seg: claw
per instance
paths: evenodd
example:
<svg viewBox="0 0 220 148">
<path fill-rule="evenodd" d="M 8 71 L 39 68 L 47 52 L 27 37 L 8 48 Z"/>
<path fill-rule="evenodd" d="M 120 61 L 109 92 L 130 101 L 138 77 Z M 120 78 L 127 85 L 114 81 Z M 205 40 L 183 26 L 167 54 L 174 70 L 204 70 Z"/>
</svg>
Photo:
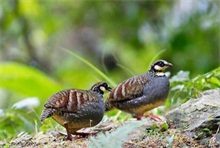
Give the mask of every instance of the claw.
<svg viewBox="0 0 220 148">
<path fill-rule="evenodd" d="M 148 114 L 146 115 L 142 115 L 134 116 L 134 118 L 138 119 L 136 120 L 141 120 L 142 117 L 148 117 L 157 122 L 160 122 L 164 120 L 159 117 L 153 114 Z"/>
</svg>

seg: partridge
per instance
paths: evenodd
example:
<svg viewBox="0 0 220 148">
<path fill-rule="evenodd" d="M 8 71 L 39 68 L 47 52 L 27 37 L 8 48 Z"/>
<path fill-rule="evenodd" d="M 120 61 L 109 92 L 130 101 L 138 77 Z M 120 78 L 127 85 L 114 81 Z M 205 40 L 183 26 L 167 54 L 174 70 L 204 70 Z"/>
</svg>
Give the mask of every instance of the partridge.
<svg viewBox="0 0 220 148">
<path fill-rule="evenodd" d="M 43 121 L 47 118 L 51 117 L 57 122 L 64 127 L 65 127 L 67 134 L 67 139 L 71 141 L 72 137 L 71 134 L 77 134 L 77 132 L 76 131 L 82 128 L 91 127 L 96 125 L 102 120 L 105 110 L 104 100 L 103 99 L 103 95 L 106 90 L 110 91 L 111 89 L 106 82 L 98 82 L 92 86 L 90 90 L 68 89 L 58 92 L 51 96 L 46 103 L 45 102 L 43 113 L 42 111 L 41 121 Z"/>
<path fill-rule="evenodd" d="M 111 92 L 105 103 L 106 109 L 106 111 L 110 110 L 115 107 L 116 108 L 125 112 L 132 114 L 132 116 L 140 120 L 144 113 L 157 107 L 163 105 L 168 95 L 170 86 L 169 81 L 167 77 L 164 72 L 168 67 L 172 66 L 172 64 L 164 60 L 159 60 L 152 64 L 150 70 L 144 74 L 136 76 L 135 76 L 124 81 L 117 85 Z M 151 118 L 155 120 L 156 120 L 156 116 L 152 115 Z"/>
</svg>

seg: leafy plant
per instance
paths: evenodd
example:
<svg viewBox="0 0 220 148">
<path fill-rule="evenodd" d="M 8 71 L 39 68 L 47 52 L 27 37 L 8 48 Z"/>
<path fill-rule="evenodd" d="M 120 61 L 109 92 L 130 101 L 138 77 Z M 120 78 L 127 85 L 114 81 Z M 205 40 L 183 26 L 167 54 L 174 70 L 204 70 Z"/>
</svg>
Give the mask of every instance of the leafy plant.
<svg viewBox="0 0 220 148">
<path fill-rule="evenodd" d="M 93 148 L 102 148 L 100 147 L 110 148 L 114 147 L 115 148 L 121 148 L 124 140 L 126 140 L 130 132 L 136 128 L 141 126 L 142 125 L 147 121 L 145 120 L 141 120 L 143 121 L 137 121 L 131 122 L 118 128 L 114 131 L 110 133 L 109 132 L 105 133 L 98 134 L 97 137 L 90 137 L 88 142 L 87 143 L 88 147 Z M 108 143 L 111 141 L 111 144 Z"/>
<path fill-rule="evenodd" d="M 38 70 L 18 63 L 11 62 L 1 63 L 0 78 L 1 76 L 0 83 L 0 87 L 12 92 L 12 99 L 10 103 L 8 98 L 3 98 L 2 95 L 0 99 L 3 103 L 3 99 L 7 99 L 7 106 L 2 106 L 7 109 L 1 109 L 0 122 L 1 122 L 0 127 L 1 131 L 0 132 L 0 138 L 9 139 L 19 133 L 23 131 L 30 133 L 34 133 L 40 126 L 39 122 L 39 118 L 40 108 L 39 103 L 43 104 L 44 101 L 53 93 L 63 88 L 62 86 Z M 26 96 L 36 96 L 36 97 L 25 99 L 20 99 Z"/>
<path fill-rule="evenodd" d="M 0 76 L 1 77 L 0 82 L 0 87 L 3 88 L 7 89 L 15 93 L 21 94 L 25 96 L 36 96 L 40 98 L 40 100 L 42 100 L 48 97 L 53 93 L 63 88 L 60 84 L 56 82 L 46 75 L 40 71 L 34 68 L 21 64 L 13 62 L 4 62 L 6 63 L 1 63 Z"/>
<path fill-rule="evenodd" d="M 199 97 L 202 92 L 206 90 L 220 88 L 220 67 L 217 68 L 205 74 L 201 75 L 198 76 L 192 79 L 189 78 L 189 72 L 180 71 L 174 76 L 170 79 L 171 85 L 171 87 L 170 96 L 165 105 L 168 109 L 169 108 L 172 106 L 170 105 L 174 106 L 182 103 L 186 101 L 191 98 L 195 98 Z"/>
<path fill-rule="evenodd" d="M 0 135 L 0 139 L 9 139 L 13 137 L 19 133 L 25 131 L 29 133 L 34 133 L 35 129 L 36 120 L 38 120 L 38 116 L 34 110 L 29 110 L 29 111 L 22 109 L 6 109 L 4 113 L 5 115 L 1 117 L 0 118 L 0 123 L 1 121 L 0 128 L 1 130 Z"/>
</svg>

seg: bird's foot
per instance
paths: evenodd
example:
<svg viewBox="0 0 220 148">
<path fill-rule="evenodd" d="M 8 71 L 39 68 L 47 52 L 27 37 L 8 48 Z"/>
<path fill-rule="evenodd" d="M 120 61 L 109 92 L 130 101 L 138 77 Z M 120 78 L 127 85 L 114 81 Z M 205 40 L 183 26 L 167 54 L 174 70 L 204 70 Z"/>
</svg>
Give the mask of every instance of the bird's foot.
<svg viewBox="0 0 220 148">
<path fill-rule="evenodd" d="M 153 114 L 148 114 L 143 116 L 148 117 L 157 122 L 162 122 L 164 120 L 159 117 Z"/>
<path fill-rule="evenodd" d="M 72 141 L 73 139 L 72 135 L 70 134 L 71 135 L 67 135 L 66 140 Z"/>
<path fill-rule="evenodd" d="M 159 117 L 153 114 L 148 114 L 146 115 L 142 115 L 136 116 L 134 117 L 138 120 L 141 120 L 142 117 L 148 117 L 157 122 L 161 122 L 164 120 Z"/>
</svg>

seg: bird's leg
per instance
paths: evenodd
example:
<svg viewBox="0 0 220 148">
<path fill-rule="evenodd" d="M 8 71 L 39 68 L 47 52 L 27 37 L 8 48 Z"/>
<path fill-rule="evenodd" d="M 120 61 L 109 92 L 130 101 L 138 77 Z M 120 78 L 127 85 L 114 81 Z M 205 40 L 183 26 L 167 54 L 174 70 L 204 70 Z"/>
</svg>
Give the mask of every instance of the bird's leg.
<svg viewBox="0 0 220 148">
<path fill-rule="evenodd" d="M 143 116 L 148 117 L 157 122 L 159 122 L 163 121 L 161 118 L 153 114 L 148 114 Z"/>
<path fill-rule="evenodd" d="M 136 115 L 132 117 L 136 118 L 137 120 L 141 120 L 141 119 L 143 115 Z"/>
<path fill-rule="evenodd" d="M 64 125 L 65 129 L 66 127 L 67 136 L 67 140 L 68 140 L 72 141 L 72 137 L 71 132 L 68 127 L 68 122 L 65 122 Z"/>
</svg>

